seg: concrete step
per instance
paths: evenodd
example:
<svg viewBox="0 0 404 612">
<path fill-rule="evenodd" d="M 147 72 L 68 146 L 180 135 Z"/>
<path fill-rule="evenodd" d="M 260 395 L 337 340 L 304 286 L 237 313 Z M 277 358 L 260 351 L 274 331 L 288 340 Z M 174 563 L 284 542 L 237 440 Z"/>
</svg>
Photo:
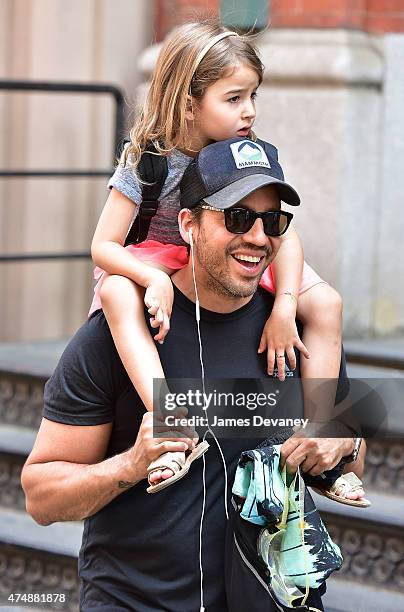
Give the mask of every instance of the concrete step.
<svg viewBox="0 0 404 612">
<path fill-rule="evenodd" d="M 36 431 L 32 429 L 18 426 L 0 424 L 0 506 L 12 509 L 25 510 L 25 498 L 20 481 L 22 468 L 26 458 L 30 452 L 34 443 L 36 435 Z"/>
<path fill-rule="evenodd" d="M 77 574 L 77 555 L 80 547 L 83 527 L 81 523 L 58 523 L 45 527 L 38 526 L 29 515 L 22 511 L 0 507 L 0 610 L 15 610 L 18 606 L 10 604 L 8 598 L 11 593 L 30 594 L 57 594 L 60 599 L 44 606 L 38 605 L 31 607 L 26 605 L 21 609 L 44 610 L 65 610 L 71 612 L 78 610 L 79 581 Z"/>
<path fill-rule="evenodd" d="M 29 342 L 7 343 L 0 343 L 0 372 L 27 375 L 46 380 L 51 374 L 65 347 L 69 339 L 59 339 L 55 340 Z"/>
<path fill-rule="evenodd" d="M 77 558 L 81 543 L 83 528 L 83 523 L 79 522 L 67 522 L 57 523 L 44 527 L 36 523 L 26 512 L 0 507 L 0 541 L 5 544 L 39 550 L 49 553 L 69 557 L 74 559 Z"/>
<path fill-rule="evenodd" d="M 352 521 L 359 521 L 364 524 L 372 522 L 373 528 L 387 526 L 401 530 L 400 532 L 404 537 L 404 525 L 403 500 L 402 496 L 386 493 L 382 493 L 369 488 L 366 492 L 366 498 L 371 501 L 371 506 L 367 508 L 359 508 L 339 503 L 322 496 L 313 491 L 312 495 L 318 509 L 328 517 L 337 517 L 345 519 L 348 525 Z"/>
<path fill-rule="evenodd" d="M 27 548 L 0 544 L 0 610 L 6 610 L 12 612 L 16 609 L 41 611 L 62 610 L 69 612 L 76 612 L 79 608 L 79 582 L 77 576 L 77 560 L 64 557 L 52 555 Z M 31 605 L 16 602 L 12 604 L 9 599 L 10 595 L 16 593 L 26 595 L 29 602 L 29 595 L 36 594 L 43 596 L 52 595 L 52 603 Z"/>
<path fill-rule="evenodd" d="M 327 582 L 327 591 L 323 599 L 323 601 L 326 612 L 399 612 L 404 610 L 404 593 L 398 593 L 369 584 L 365 586 L 357 583 L 353 580 L 345 579 L 338 579 L 335 574 Z"/>
<path fill-rule="evenodd" d="M 16 425 L 0 424 L 0 452 L 14 454 L 25 458 L 31 451 L 36 438 L 37 433 L 34 429 Z"/>
<path fill-rule="evenodd" d="M 402 511 L 402 498 L 396 495 L 382 493 L 369 489 L 366 495 L 373 505 L 368 508 L 361 509 L 337 503 L 313 492 L 313 498 L 330 533 L 333 540 L 340 546 L 344 559 L 344 564 L 339 572 L 335 572 L 327 583 L 329 586 L 326 601 L 329 608 L 343 612 L 356 612 L 360 610 L 390 612 L 404 610 L 404 515 Z"/>
<path fill-rule="evenodd" d="M 359 364 L 351 362 L 347 362 L 347 368 L 348 376 L 351 378 L 356 378 L 361 379 L 365 378 L 382 379 L 400 379 L 404 378 L 404 370 L 398 369 L 387 368 L 372 366 L 364 364 Z"/>
<path fill-rule="evenodd" d="M 383 338 L 363 339 L 348 339 L 344 340 L 344 345 L 348 360 L 353 363 L 362 364 L 384 368 L 388 368 L 400 370 L 404 370 L 404 338 L 393 338 L 387 339 Z"/>
</svg>

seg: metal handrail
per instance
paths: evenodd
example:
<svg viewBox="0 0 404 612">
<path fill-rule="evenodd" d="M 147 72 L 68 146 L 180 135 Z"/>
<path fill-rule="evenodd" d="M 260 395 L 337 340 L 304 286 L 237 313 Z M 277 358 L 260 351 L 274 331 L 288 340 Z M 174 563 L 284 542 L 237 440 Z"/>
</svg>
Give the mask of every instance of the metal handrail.
<svg viewBox="0 0 404 612">
<path fill-rule="evenodd" d="M 73 93 L 86 93 L 95 95 L 104 94 L 110 94 L 114 99 L 116 104 L 115 119 L 115 142 L 114 155 L 118 148 L 121 140 L 124 134 L 124 97 L 122 91 L 117 87 L 113 85 L 104 83 L 81 83 L 67 82 L 45 81 L 15 80 L 8 80 L 0 79 L 0 90 L 13 91 L 17 91 Z"/>
<path fill-rule="evenodd" d="M 9 263 L 15 262 L 30 261 L 47 261 L 52 260 L 75 259 L 86 259 L 91 257 L 91 253 L 89 251 L 83 252 L 75 252 L 65 251 L 58 253 L 46 253 L 16 254 L 4 255 L 0 256 L 0 262 L 3 261 Z"/>
<path fill-rule="evenodd" d="M 60 178 L 64 177 L 79 178 L 110 177 L 116 154 L 121 144 L 124 134 L 124 97 L 122 91 L 114 85 L 101 83 L 96 84 L 90 83 L 58 82 L 0 79 L 0 90 L 7 91 L 42 92 L 65 93 L 85 93 L 93 95 L 107 94 L 112 96 L 115 102 L 115 125 L 114 148 L 111 168 L 100 170 L 91 169 L 87 170 L 33 170 L 20 170 L 16 169 L 0 170 L 0 178 Z M 0 255 L 0 262 L 42 261 L 66 259 L 82 259 L 90 257 L 90 252 L 74 252 L 67 251 L 59 253 L 42 253 Z"/>
<path fill-rule="evenodd" d="M 111 169 L 107 170 L 32 170 L 25 171 L 17 170 L 0 170 L 0 178 L 49 178 L 72 177 L 82 178 L 83 177 L 103 177 L 111 175 Z"/>
</svg>

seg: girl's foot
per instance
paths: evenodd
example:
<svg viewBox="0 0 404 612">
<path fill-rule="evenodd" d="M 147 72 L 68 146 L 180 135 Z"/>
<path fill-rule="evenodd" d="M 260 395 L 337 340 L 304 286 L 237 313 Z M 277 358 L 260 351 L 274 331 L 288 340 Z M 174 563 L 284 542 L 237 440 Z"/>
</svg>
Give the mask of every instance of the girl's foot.
<svg viewBox="0 0 404 612">
<path fill-rule="evenodd" d="M 316 490 L 328 498 L 343 504 L 359 507 L 369 507 L 372 503 L 363 497 L 365 494 L 362 486 L 362 482 L 352 471 L 339 477 L 329 489 L 320 489 L 313 487 Z"/>
<path fill-rule="evenodd" d="M 164 453 L 149 465 L 148 470 L 148 478 L 150 486 L 146 489 L 148 493 L 155 493 L 167 487 L 183 477 L 187 474 L 193 461 L 199 458 L 208 450 L 209 446 L 208 442 L 202 441 L 187 455 L 183 452 L 170 452 Z"/>
<path fill-rule="evenodd" d="M 171 477 L 182 468 L 185 463 L 185 452 L 165 452 L 148 466 L 148 480 L 150 485 L 155 485 Z"/>
</svg>

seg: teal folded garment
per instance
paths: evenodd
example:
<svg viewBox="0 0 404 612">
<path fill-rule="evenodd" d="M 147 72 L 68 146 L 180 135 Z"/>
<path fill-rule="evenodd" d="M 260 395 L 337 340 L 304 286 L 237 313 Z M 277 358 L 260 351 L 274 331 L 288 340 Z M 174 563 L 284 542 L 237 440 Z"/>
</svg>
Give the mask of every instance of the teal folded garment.
<svg viewBox="0 0 404 612">
<path fill-rule="evenodd" d="M 270 571 L 272 584 L 276 591 L 281 583 L 285 592 L 289 591 L 290 599 L 294 600 L 298 595 L 292 596 L 293 586 L 305 589 L 319 587 L 332 572 L 340 568 L 343 560 L 340 549 L 332 540 L 309 493 L 299 472 L 291 479 L 287 477 L 286 470 L 280 471 L 280 444 L 266 446 L 242 453 L 236 473 L 232 493 L 245 499 L 240 515 L 245 520 L 263 527 L 258 544 L 260 555 Z"/>
</svg>

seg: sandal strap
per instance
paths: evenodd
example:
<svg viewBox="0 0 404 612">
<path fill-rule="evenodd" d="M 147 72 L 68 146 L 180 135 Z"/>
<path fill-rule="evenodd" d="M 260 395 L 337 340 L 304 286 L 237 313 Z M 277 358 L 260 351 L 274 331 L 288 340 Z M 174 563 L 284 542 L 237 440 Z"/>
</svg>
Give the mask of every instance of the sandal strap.
<svg viewBox="0 0 404 612">
<path fill-rule="evenodd" d="M 339 477 L 335 482 L 330 489 L 330 493 L 337 494 L 337 490 L 340 497 L 345 498 L 347 494 L 355 491 L 359 489 L 363 488 L 363 483 L 352 471 Z"/>
<path fill-rule="evenodd" d="M 147 469 L 148 477 L 153 472 L 166 469 L 170 469 L 175 474 L 181 470 L 185 464 L 185 452 L 166 452 L 159 456 L 158 458 L 151 462 Z"/>
</svg>

